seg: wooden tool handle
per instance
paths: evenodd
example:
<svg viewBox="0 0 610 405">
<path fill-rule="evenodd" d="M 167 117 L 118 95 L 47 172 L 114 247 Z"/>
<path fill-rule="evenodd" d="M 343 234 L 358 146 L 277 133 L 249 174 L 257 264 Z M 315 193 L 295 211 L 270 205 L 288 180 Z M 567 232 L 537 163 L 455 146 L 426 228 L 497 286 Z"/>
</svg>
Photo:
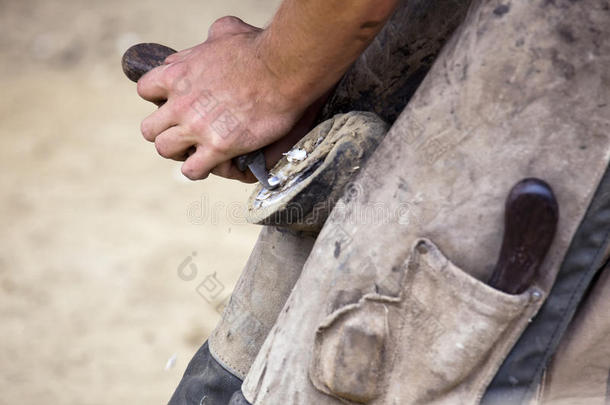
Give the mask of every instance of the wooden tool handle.
<svg viewBox="0 0 610 405">
<path fill-rule="evenodd" d="M 159 44 L 151 43 L 142 43 L 130 47 L 124 54 L 122 58 L 122 67 L 123 71 L 128 78 L 134 82 L 136 82 L 147 72 L 163 64 L 166 58 L 172 54 L 177 52 L 173 49 Z"/>
<path fill-rule="evenodd" d="M 559 213 L 558 204 L 551 188 L 546 182 L 535 178 L 529 178 L 521 181 L 512 188 L 507 198 L 505 208 L 505 226 L 502 246 L 498 262 L 488 283 L 493 287 L 511 294 L 518 294 L 526 290 L 537 277 L 539 269 L 550 247 L 556 231 Z"/>
</svg>

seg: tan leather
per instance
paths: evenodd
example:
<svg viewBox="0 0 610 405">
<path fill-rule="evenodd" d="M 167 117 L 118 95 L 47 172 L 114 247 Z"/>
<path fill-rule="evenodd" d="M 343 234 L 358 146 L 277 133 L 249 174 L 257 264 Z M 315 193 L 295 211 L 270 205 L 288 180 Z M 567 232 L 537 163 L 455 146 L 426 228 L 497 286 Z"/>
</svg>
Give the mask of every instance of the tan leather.
<svg viewBox="0 0 610 405">
<path fill-rule="evenodd" d="M 357 303 L 342 306 L 329 315 L 318 328 L 314 345 L 314 353 L 310 366 L 310 377 L 315 387 L 333 397 L 361 403 L 392 403 L 393 399 L 400 398 L 401 403 L 475 403 L 482 395 L 499 362 L 503 359 L 514 340 L 536 310 L 540 292 L 534 288 L 519 295 L 510 295 L 499 291 L 472 277 L 449 261 L 430 240 L 422 239 L 416 241 L 409 257 L 392 281 L 385 280 L 382 289 L 390 290 L 399 285 L 398 295 L 394 296 L 377 292 L 365 294 Z"/>
<path fill-rule="evenodd" d="M 252 404 L 339 404 L 347 401 L 345 392 L 332 392 L 330 379 L 324 383 L 331 395 L 311 375 L 318 331 L 326 325 L 330 314 L 386 289 L 382 285 L 395 274 L 405 274 L 394 290 L 408 289 L 409 271 L 401 271 L 416 241 L 426 237 L 465 276 L 485 282 L 497 259 L 502 237 L 504 199 L 513 184 L 526 177 L 540 177 L 553 187 L 561 209 L 557 236 L 532 288 L 538 288 L 541 299 L 548 293 L 574 233 L 607 166 L 610 155 L 610 45 L 610 13 L 603 11 L 598 0 L 522 0 L 503 3 L 493 0 L 478 0 L 404 111 L 358 177 L 361 193 L 337 204 L 320 235 L 292 293 L 251 368 L 242 388 L 244 395 Z M 517 321 L 503 331 L 487 353 L 469 362 L 483 367 L 468 367 L 466 374 L 447 369 L 448 377 L 430 386 L 411 387 L 412 381 L 383 379 L 380 392 L 352 397 L 373 404 L 433 402 L 444 403 L 473 403 L 472 395 L 460 387 L 470 386 L 478 390 L 490 380 L 526 323 L 517 315 Z M 400 376 L 414 375 L 413 364 L 422 364 L 428 372 L 435 370 L 433 363 L 399 361 L 408 349 L 409 340 L 400 340 L 400 347 L 391 346 L 383 366 Z M 444 300 L 431 300 L 422 308 L 424 320 L 437 314 L 440 308 L 449 318 L 467 315 L 462 306 L 443 306 Z M 430 348 L 443 343 L 442 336 L 427 335 Z M 379 331 L 371 326 L 369 343 L 375 348 Z M 402 328 L 391 326 L 387 336 L 400 335 Z M 530 315 L 542 304 L 542 299 L 529 305 Z M 439 286 L 429 292 L 441 294 L 447 286 Z M 340 391 L 352 385 L 347 381 L 342 381 Z"/>
<path fill-rule="evenodd" d="M 288 297 L 312 248 L 316 236 L 329 213 L 347 185 L 387 132 L 388 126 L 373 113 L 352 112 L 338 115 L 320 124 L 300 141 L 295 147 L 307 151 L 307 157 L 301 161 L 290 164 L 285 157 L 275 168 L 275 174 L 283 178 L 287 183 L 275 191 L 264 190 L 259 186 L 250 197 L 249 217 L 257 213 L 259 218 L 284 219 L 270 222 L 283 223 L 282 227 L 269 226 L 264 227 L 237 284 L 221 320 L 209 339 L 210 352 L 218 362 L 235 375 L 243 379 Z"/>
<path fill-rule="evenodd" d="M 572 405 L 580 404 L 587 405 L 607 405 L 610 400 L 610 267 L 606 267 L 584 303 L 579 309 L 568 331 L 565 335 L 550 365 L 545 374 L 537 404 Z"/>
<path fill-rule="evenodd" d="M 299 276 L 303 265 L 315 241 L 315 235 L 267 226 L 262 229 L 254 248 L 232 294 L 231 299 L 224 311 L 220 322 L 210 336 L 208 341 L 210 352 L 217 361 L 233 374 L 244 380 L 249 369 Z"/>
</svg>

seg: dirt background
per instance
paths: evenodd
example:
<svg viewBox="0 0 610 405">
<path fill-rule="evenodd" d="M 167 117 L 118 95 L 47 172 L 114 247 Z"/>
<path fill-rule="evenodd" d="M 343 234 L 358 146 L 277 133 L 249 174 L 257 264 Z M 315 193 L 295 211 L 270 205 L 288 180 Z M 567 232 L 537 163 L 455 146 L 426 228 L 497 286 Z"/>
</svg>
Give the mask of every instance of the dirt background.
<svg viewBox="0 0 610 405">
<path fill-rule="evenodd" d="M 166 403 L 193 353 L 209 334 L 219 317 L 216 308 L 230 293 L 258 233 L 258 227 L 243 223 L 243 209 L 252 186 L 214 179 L 193 183 L 181 178 L 178 164 L 158 158 L 152 145 L 140 138 L 139 121 L 154 109 L 136 97 L 135 86 L 123 77 L 119 59 L 126 48 L 136 42 L 161 42 L 179 50 L 205 40 L 207 28 L 217 17 L 233 13 L 258 26 L 268 21 L 280 0 L 233 0 L 179 1 L 139 0 L 124 1 L 64 0 L 57 2 L 37 0 L 0 0 L 0 217 L 2 225 L 0 229 L 0 404 L 147 404 Z M 198 286 L 213 274 L 225 287 L 214 297 Z M 191 282 L 184 279 L 193 270 L 197 273 Z"/>
</svg>

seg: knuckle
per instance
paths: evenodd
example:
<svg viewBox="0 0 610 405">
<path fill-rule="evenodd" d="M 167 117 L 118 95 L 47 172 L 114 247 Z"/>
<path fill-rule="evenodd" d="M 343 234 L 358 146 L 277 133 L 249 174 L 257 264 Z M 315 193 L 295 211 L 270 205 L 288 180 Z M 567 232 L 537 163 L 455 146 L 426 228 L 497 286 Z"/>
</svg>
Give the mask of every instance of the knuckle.
<svg viewBox="0 0 610 405">
<path fill-rule="evenodd" d="M 172 116 L 178 118 L 182 117 L 186 117 L 188 112 L 191 107 L 192 103 L 190 97 L 184 96 L 180 97 L 177 97 L 173 99 L 171 103 L 168 103 L 167 108 L 169 108 L 169 111 Z"/>
<path fill-rule="evenodd" d="M 152 126 L 149 119 L 146 119 L 141 122 L 140 126 L 140 130 L 144 138 L 149 141 L 153 141 L 155 136 Z"/>
<path fill-rule="evenodd" d="M 163 73 L 163 78 L 167 87 L 171 89 L 180 88 L 178 87 L 183 86 L 183 81 L 185 80 L 188 73 L 188 65 L 183 62 L 176 62 L 168 65 L 165 69 Z"/>
<path fill-rule="evenodd" d="M 212 133 L 209 146 L 212 151 L 218 154 L 226 155 L 231 150 L 233 146 L 231 142 L 216 134 Z"/>
<path fill-rule="evenodd" d="M 239 18 L 235 16 L 227 15 L 229 16 L 224 16 L 217 19 L 216 20 L 213 24 L 214 25 L 229 26 L 239 25 L 243 24 L 243 21 Z"/>
<path fill-rule="evenodd" d="M 195 115 L 192 119 L 187 120 L 184 124 L 187 133 L 191 134 L 198 137 L 203 133 L 205 133 L 207 126 L 204 119 Z"/>
<path fill-rule="evenodd" d="M 165 158 L 169 158 L 170 156 L 169 149 L 167 144 L 163 139 L 162 137 L 157 137 L 154 142 L 157 153 L 161 156 Z"/>
<path fill-rule="evenodd" d="M 212 23 L 211 28 L 213 30 L 220 28 L 224 28 L 227 26 L 233 25 L 234 24 L 238 21 L 240 21 L 237 17 L 233 16 L 225 16 L 218 18 Z"/>
<path fill-rule="evenodd" d="M 137 81 L 136 87 L 137 89 L 137 93 L 140 97 L 144 98 L 147 93 L 148 85 L 147 81 L 144 77 Z"/>
<path fill-rule="evenodd" d="M 236 32 L 239 32 L 239 29 L 245 24 L 240 18 L 233 16 L 225 16 L 217 19 L 210 27 L 207 35 L 211 38 L 219 35 Z"/>
</svg>

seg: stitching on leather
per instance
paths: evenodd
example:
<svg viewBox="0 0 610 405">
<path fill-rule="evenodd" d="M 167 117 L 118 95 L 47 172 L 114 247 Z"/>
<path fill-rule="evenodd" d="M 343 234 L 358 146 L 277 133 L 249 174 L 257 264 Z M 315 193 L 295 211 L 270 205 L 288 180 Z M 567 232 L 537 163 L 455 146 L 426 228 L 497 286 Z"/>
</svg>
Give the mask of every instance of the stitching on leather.
<svg viewBox="0 0 610 405">
<path fill-rule="evenodd" d="M 247 373 L 237 367 L 232 366 L 226 358 L 216 351 L 213 347 L 214 345 L 209 343 L 210 354 L 225 368 L 232 373 L 238 377 L 243 380 Z M 212 336 L 210 338 L 210 343 L 214 340 Z"/>
</svg>

